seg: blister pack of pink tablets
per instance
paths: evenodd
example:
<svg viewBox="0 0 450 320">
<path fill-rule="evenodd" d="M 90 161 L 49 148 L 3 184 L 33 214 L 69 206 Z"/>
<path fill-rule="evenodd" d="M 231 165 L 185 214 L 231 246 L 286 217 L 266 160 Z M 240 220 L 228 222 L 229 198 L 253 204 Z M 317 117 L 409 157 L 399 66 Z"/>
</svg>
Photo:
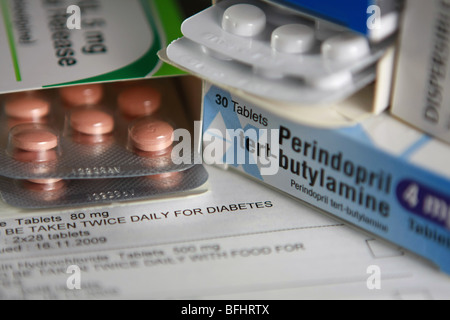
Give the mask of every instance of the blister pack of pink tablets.
<svg viewBox="0 0 450 320">
<path fill-rule="evenodd" d="M 193 148 L 177 148 L 179 141 L 174 140 L 176 130 L 182 129 L 192 131 L 193 124 L 188 119 L 182 97 L 173 79 L 164 78 L 106 84 L 92 84 L 72 86 L 28 92 L 10 93 L 0 97 L 3 108 L 0 118 L 0 176 L 16 179 L 79 179 L 137 177 L 186 170 L 198 162 Z"/>
<path fill-rule="evenodd" d="M 190 139 L 194 131 L 194 122 L 190 119 L 181 84 L 176 78 L 159 78 L 153 79 L 107 83 L 88 84 L 25 92 L 10 93 L 0 96 L 2 111 L 0 118 L 0 194 L 5 203 L 15 207 L 33 209 L 100 204 L 153 199 L 181 194 L 194 194 L 206 191 L 207 173 L 197 155 L 194 139 Z M 177 130 L 181 130 L 183 138 L 177 141 Z"/>
<path fill-rule="evenodd" d="M 317 105 L 343 100 L 365 87 L 376 79 L 376 64 L 393 44 L 394 36 L 381 42 L 371 43 L 369 39 L 360 34 L 295 11 L 289 10 L 261 1 L 248 0 L 244 1 L 224 0 L 184 21 L 182 28 L 183 37 L 171 43 L 165 53 L 170 62 L 210 82 L 227 86 L 268 99 L 298 104 Z"/>
<path fill-rule="evenodd" d="M 20 180 L 2 177 L 0 179 L 0 193 L 4 202 L 12 206 L 25 209 L 40 209 L 107 204 L 135 201 L 158 199 L 179 195 L 188 196 L 202 193 L 207 190 L 206 184 L 208 177 L 206 169 L 201 165 L 196 165 L 185 170 L 162 173 L 147 176 L 124 178 L 77 179 L 73 180 L 50 179 L 38 180 Z"/>
</svg>

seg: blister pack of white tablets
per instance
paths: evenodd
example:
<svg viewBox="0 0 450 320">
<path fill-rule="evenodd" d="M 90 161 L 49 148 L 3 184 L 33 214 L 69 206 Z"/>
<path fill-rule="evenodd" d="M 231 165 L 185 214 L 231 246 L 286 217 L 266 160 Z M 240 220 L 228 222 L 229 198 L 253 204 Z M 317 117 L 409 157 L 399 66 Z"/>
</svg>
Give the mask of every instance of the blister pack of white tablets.
<svg viewBox="0 0 450 320">
<path fill-rule="evenodd" d="M 52 89 L 8 94 L 0 97 L 3 109 L 0 118 L 0 176 L 18 179 L 79 179 L 133 177 L 185 170 L 197 163 L 193 149 L 186 148 L 178 150 L 174 135 L 175 130 L 182 129 L 191 130 L 192 123 L 187 120 L 182 97 L 173 79 L 152 79 L 138 81 L 70 86 Z M 177 161 L 178 157 L 183 157 L 189 161 Z"/>
<path fill-rule="evenodd" d="M 33 180 L 18 180 L 4 177 L 0 177 L 0 194 L 4 202 L 11 206 L 27 209 L 38 209 L 79 206 L 120 203 L 124 202 L 157 199 L 174 196 L 180 194 L 184 195 L 204 193 L 207 189 L 205 186 L 208 178 L 208 173 L 202 165 L 196 165 L 183 171 L 158 174 L 148 176 L 125 178 L 63 180 L 59 179 Z"/>
<path fill-rule="evenodd" d="M 182 25 L 183 38 L 175 41 L 168 46 L 166 53 L 169 60 L 180 67 L 212 82 L 227 85 L 243 91 L 271 99 L 302 104 L 322 104 L 344 99 L 375 80 L 376 76 L 376 65 L 392 42 L 392 38 L 372 45 L 366 37 L 359 34 L 326 25 L 322 21 L 309 19 L 304 16 L 268 3 L 254 0 L 245 1 L 225 0 L 186 20 Z"/>
</svg>

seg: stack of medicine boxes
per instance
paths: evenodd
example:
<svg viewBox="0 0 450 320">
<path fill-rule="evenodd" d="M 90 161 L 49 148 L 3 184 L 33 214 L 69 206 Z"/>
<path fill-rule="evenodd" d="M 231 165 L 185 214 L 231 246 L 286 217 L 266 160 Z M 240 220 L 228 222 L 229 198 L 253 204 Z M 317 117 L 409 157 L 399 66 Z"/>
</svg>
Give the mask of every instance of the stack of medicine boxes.
<svg viewBox="0 0 450 320">
<path fill-rule="evenodd" d="M 292 0 L 278 1 L 244 1 L 224 0 L 215 2 L 211 7 L 184 21 L 182 28 L 183 37 L 172 43 L 159 55 L 162 59 L 203 79 L 203 157 L 205 162 L 232 169 L 307 203 L 328 214 L 428 259 L 445 272 L 450 272 L 450 172 L 449 168 L 450 150 L 448 145 L 425 134 L 391 115 L 390 109 L 397 55 L 397 32 L 402 20 L 401 3 L 396 1 L 363 1 L 359 0 L 335 1 Z M 407 0 L 405 6 L 423 1 Z"/>
</svg>

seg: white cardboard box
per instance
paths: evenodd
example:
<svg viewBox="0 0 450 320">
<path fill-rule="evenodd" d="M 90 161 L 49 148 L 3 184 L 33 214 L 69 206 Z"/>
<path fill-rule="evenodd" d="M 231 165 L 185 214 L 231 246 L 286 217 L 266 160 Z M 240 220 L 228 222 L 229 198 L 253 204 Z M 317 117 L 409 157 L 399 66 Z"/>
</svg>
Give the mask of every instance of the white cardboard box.
<svg viewBox="0 0 450 320">
<path fill-rule="evenodd" d="M 394 97 L 392 107 L 392 114 L 397 117 L 434 136 L 450 143 L 450 79 L 449 75 L 450 53 L 450 5 L 448 1 L 440 0 L 425 1 L 417 0 L 408 0 L 406 3 L 404 17 L 401 29 L 399 52 L 394 91 Z"/>
</svg>

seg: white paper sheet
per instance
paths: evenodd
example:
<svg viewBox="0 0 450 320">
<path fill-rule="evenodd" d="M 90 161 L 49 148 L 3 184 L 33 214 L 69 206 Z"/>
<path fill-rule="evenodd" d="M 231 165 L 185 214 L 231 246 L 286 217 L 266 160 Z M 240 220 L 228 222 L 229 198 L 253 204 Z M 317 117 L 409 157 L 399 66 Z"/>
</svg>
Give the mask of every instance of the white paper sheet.
<svg viewBox="0 0 450 320">
<path fill-rule="evenodd" d="M 260 184 L 229 171 L 208 166 L 210 191 L 200 196 L 150 202 L 131 203 L 114 206 L 90 208 L 72 208 L 62 211 L 25 212 L 0 206 L 0 299 L 261 299 L 450 299 L 450 277 L 437 271 L 431 264 L 415 256 L 344 224 Z"/>
</svg>

